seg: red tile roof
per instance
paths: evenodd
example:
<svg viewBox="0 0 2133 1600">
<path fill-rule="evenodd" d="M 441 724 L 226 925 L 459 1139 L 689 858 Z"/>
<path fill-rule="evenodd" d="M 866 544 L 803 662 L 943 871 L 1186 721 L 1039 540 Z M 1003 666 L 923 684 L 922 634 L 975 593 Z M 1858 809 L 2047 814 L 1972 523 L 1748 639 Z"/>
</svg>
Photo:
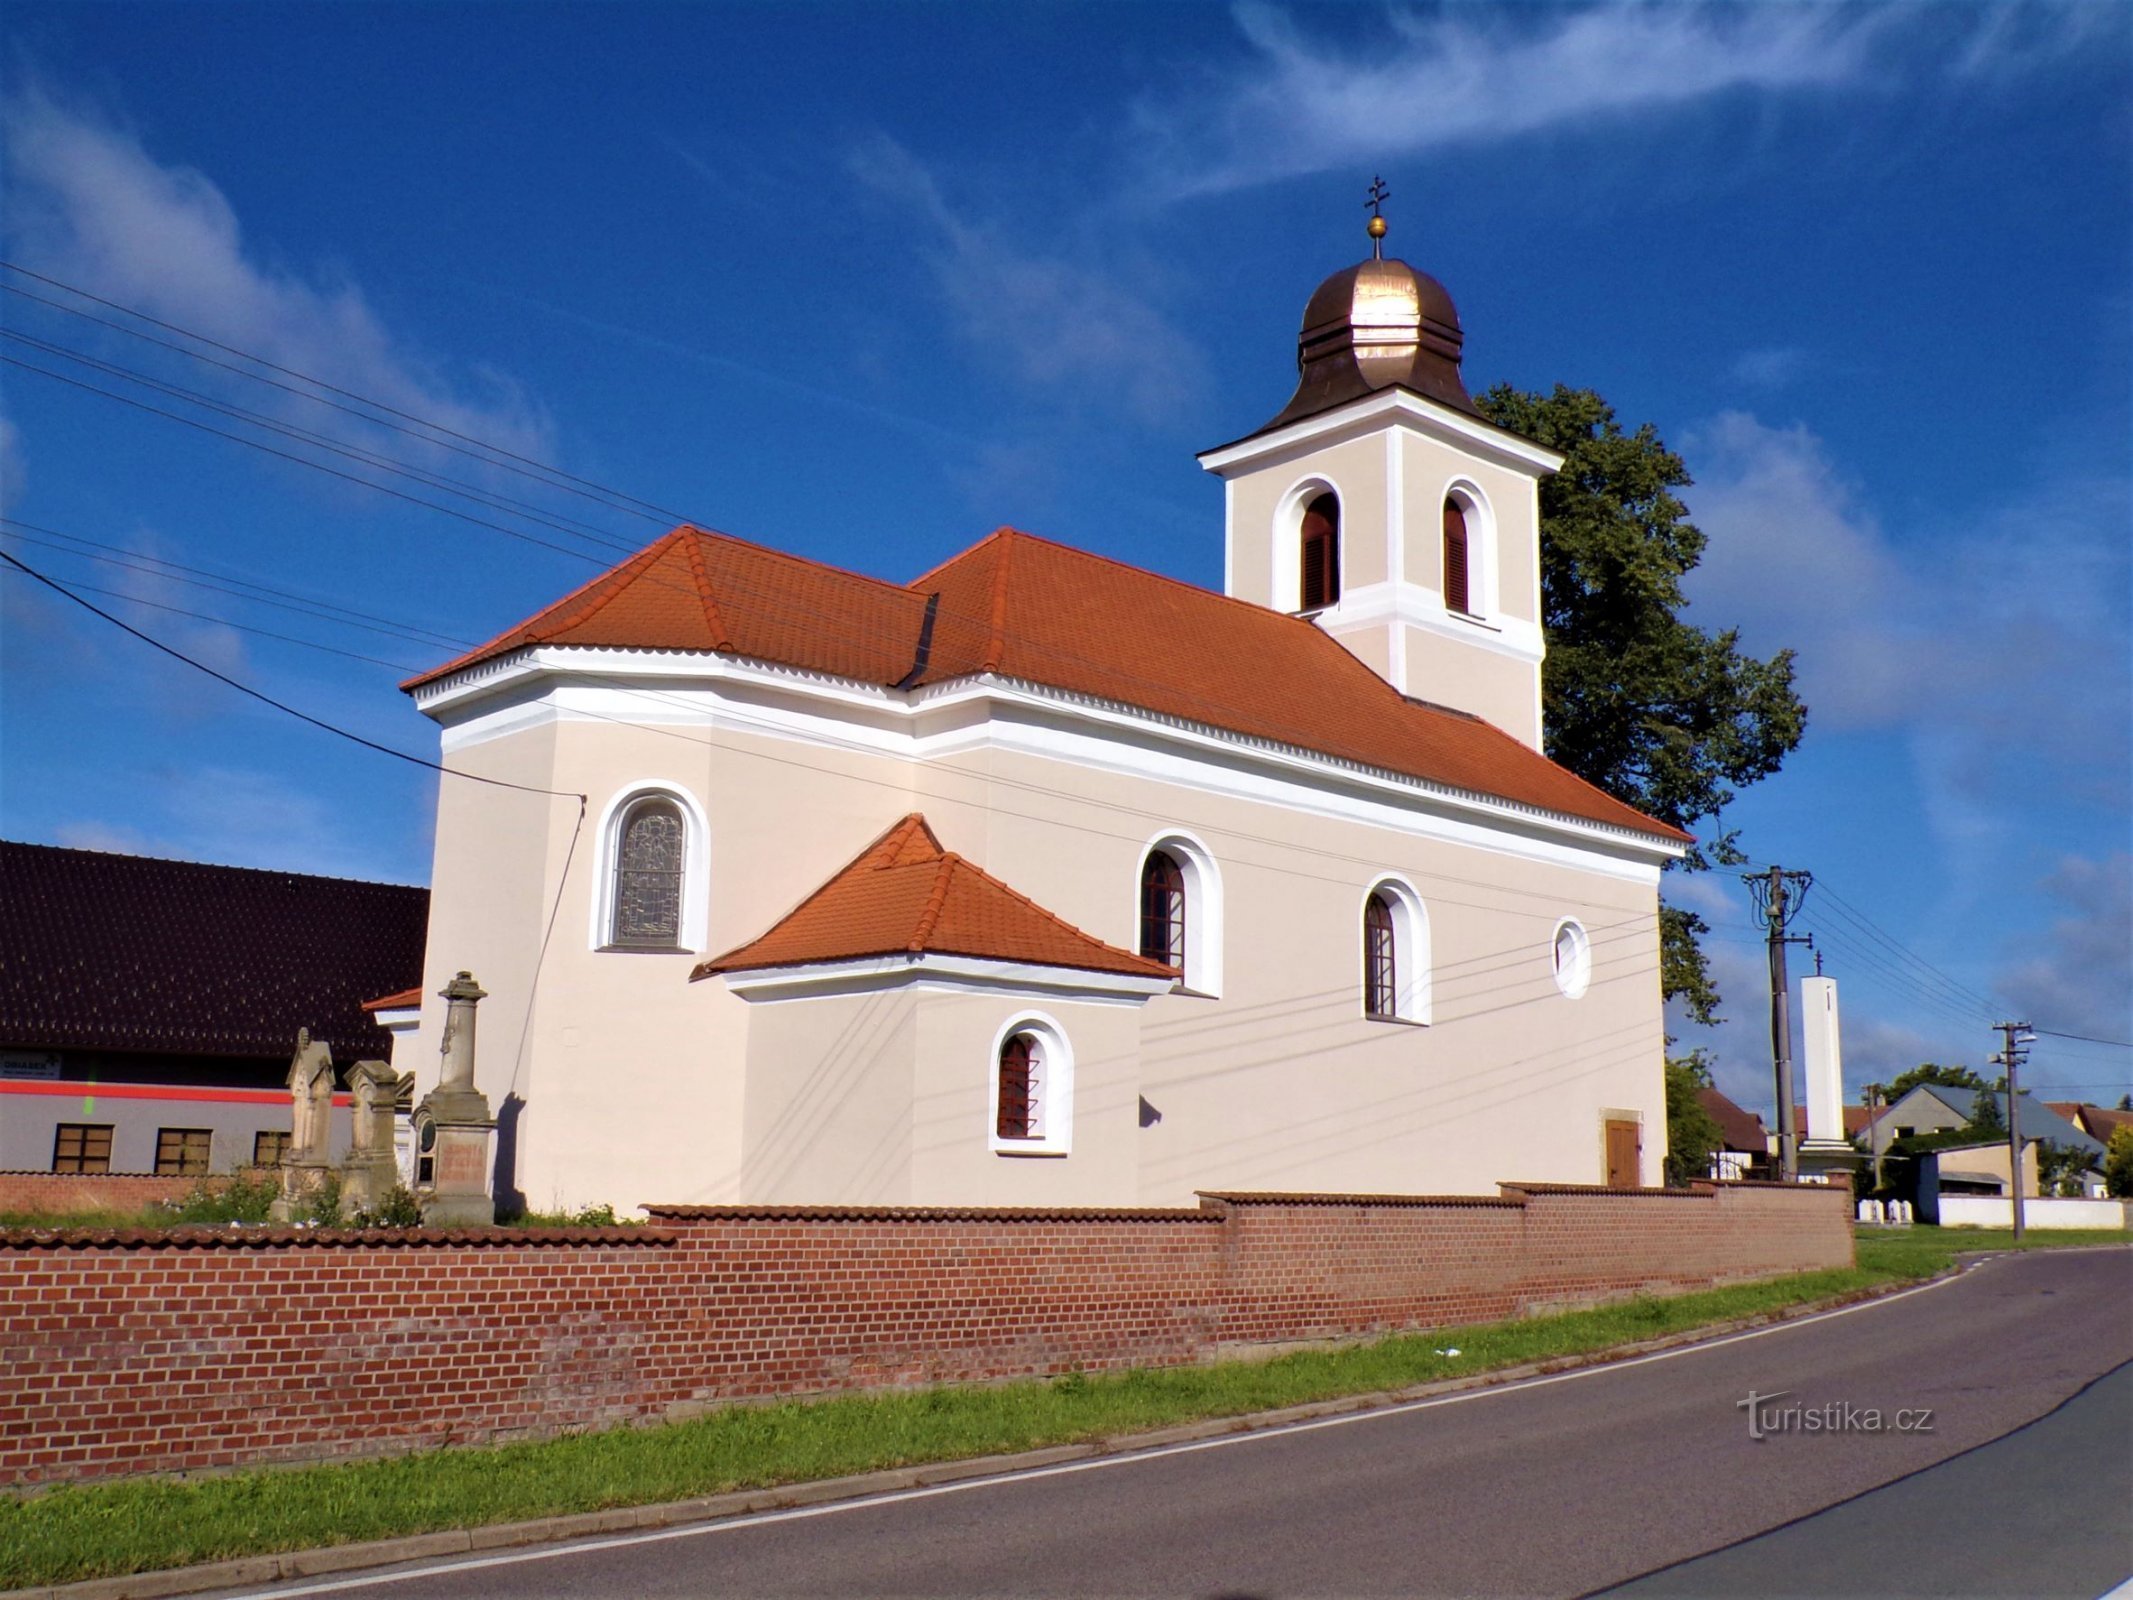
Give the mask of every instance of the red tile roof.
<svg viewBox="0 0 2133 1600">
<path fill-rule="evenodd" d="M 906 954 L 943 954 L 1150 977 L 1173 977 L 1169 968 L 1096 939 L 1060 919 L 958 855 L 944 851 L 922 816 L 913 813 L 895 825 L 761 937 L 698 966 L 692 976 Z"/>
<path fill-rule="evenodd" d="M 1686 841 L 1689 835 L 1639 813 L 1478 718 L 1406 698 L 1313 623 L 1014 530 L 1002 529 L 904 589 L 686 525 L 517 628 L 404 686 L 415 689 L 475 663 L 539 643 L 710 652 L 818 670 L 884 686 L 908 687 L 994 673 L 1658 838 Z"/>
<path fill-rule="evenodd" d="M 420 979 L 430 901 L 427 889 L 0 841 L 0 1046 L 287 1060 L 300 1027 L 328 1042 L 341 1062 L 386 1055 L 391 1037 L 368 1016 L 360 1000 Z"/>
<path fill-rule="evenodd" d="M 1761 1117 L 1743 1109 L 1714 1087 L 1704 1086 L 1697 1090 L 1698 1101 L 1718 1125 L 1724 1149 L 1763 1155 L 1768 1153 L 1768 1137 Z"/>
<path fill-rule="evenodd" d="M 381 1010 L 419 1008 L 423 1001 L 423 993 L 419 985 L 396 993 L 362 1002 L 362 1009 L 366 1012 L 376 1012 Z"/>
</svg>

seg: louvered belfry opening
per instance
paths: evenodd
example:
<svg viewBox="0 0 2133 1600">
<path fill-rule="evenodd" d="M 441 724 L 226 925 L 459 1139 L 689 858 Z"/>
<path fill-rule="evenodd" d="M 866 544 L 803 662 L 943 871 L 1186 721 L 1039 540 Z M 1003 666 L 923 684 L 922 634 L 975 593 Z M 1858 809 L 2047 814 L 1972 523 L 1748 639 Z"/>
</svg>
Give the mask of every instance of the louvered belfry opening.
<svg viewBox="0 0 2133 1600">
<path fill-rule="evenodd" d="M 1151 851 L 1144 866 L 1141 893 L 1140 955 L 1183 972 L 1186 944 L 1186 898 L 1184 874 L 1177 861 L 1164 850 Z"/>
<path fill-rule="evenodd" d="M 1028 1033 L 1017 1033 L 1004 1042 L 1000 1051 L 996 1133 L 1000 1139 L 1029 1139 L 1037 1136 L 1035 1111 L 1038 1067 L 1041 1058 L 1034 1039 Z"/>
<path fill-rule="evenodd" d="M 678 807 L 666 799 L 647 799 L 632 806 L 619 831 L 610 940 L 617 946 L 672 948 L 680 943 L 681 897 L 686 845 L 685 823 Z"/>
<path fill-rule="evenodd" d="M 1443 513 L 1444 592 L 1447 609 L 1464 614 L 1471 614 L 1469 580 L 1469 541 L 1467 519 L 1463 508 L 1456 500 L 1446 499 Z"/>
<path fill-rule="evenodd" d="M 1329 492 L 1318 496 L 1306 507 L 1301 526 L 1301 611 L 1312 612 L 1337 604 L 1340 598 L 1339 527 L 1339 505 L 1336 496 Z"/>
<path fill-rule="evenodd" d="M 1364 921 L 1364 977 L 1366 1014 L 1373 1017 L 1394 1017 L 1397 1013 L 1395 927 L 1391 909 L 1382 893 L 1373 893 L 1366 903 Z"/>
</svg>

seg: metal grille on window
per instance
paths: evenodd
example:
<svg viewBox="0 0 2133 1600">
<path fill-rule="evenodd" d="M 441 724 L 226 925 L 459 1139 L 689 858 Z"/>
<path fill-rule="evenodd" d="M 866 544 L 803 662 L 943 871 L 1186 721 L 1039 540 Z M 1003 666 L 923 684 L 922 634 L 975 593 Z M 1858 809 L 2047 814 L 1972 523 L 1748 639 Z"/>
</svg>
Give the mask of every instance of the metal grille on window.
<svg viewBox="0 0 2133 1600">
<path fill-rule="evenodd" d="M 1186 898 L 1184 877 L 1180 866 L 1166 851 L 1152 851 L 1144 867 L 1141 898 L 1140 955 L 1182 971 L 1185 958 L 1186 920 Z"/>
<path fill-rule="evenodd" d="M 256 1168 L 274 1167 L 280 1164 L 286 1151 L 291 1136 L 289 1132 L 268 1130 L 255 1133 L 252 1165 Z"/>
<path fill-rule="evenodd" d="M 1336 604 L 1340 597 L 1338 501 L 1331 493 L 1318 496 L 1306 509 L 1301 526 L 1301 610 L 1314 611 Z"/>
<path fill-rule="evenodd" d="M 1366 904 L 1364 923 L 1365 963 L 1365 1008 L 1368 1016 L 1391 1017 L 1397 1015 L 1395 927 L 1391 911 L 1383 895 L 1373 893 Z"/>
<path fill-rule="evenodd" d="M 1461 613 L 1470 613 L 1469 552 L 1468 526 L 1464 510 L 1456 501 L 1446 500 L 1443 514 L 1444 592 L 1447 609 Z"/>
<path fill-rule="evenodd" d="M 635 805 L 624 819 L 618 843 L 612 940 L 617 945 L 672 947 L 680 943 L 681 894 L 686 843 L 684 820 L 677 806 L 667 800 L 648 800 Z"/>
<path fill-rule="evenodd" d="M 1000 1139 L 1032 1139 L 1040 1136 L 1039 1119 L 1042 1053 L 1035 1039 L 1027 1033 L 1016 1033 L 1003 1044 L 1000 1055 L 996 1131 Z"/>
</svg>

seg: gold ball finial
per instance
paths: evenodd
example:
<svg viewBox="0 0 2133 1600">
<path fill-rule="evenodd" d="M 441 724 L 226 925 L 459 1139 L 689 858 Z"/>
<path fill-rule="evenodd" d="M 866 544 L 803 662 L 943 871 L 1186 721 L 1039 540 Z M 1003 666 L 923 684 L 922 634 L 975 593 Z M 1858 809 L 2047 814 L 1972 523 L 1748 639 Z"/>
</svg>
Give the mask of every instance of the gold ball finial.
<svg viewBox="0 0 2133 1600">
<path fill-rule="evenodd" d="M 1382 259 L 1382 241 L 1387 231 L 1387 225 L 1382 216 L 1382 205 L 1391 195 L 1381 176 L 1374 176 L 1365 204 L 1373 212 L 1366 228 L 1373 243 L 1373 259 Z"/>
<path fill-rule="evenodd" d="M 1367 225 L 1367 230 L 1370 237 L 1375 240 L 1380 240 L 1385 237 L 1389 227 L 1382 216 L 1372 216 Z"/>
</svg>

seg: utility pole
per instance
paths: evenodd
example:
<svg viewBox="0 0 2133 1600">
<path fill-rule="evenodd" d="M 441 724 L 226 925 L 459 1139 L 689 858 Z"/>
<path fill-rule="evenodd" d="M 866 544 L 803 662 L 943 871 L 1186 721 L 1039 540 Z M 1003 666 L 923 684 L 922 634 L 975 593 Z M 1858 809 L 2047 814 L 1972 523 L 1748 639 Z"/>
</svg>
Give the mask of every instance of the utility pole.
<svg viewBox="0 0 2133 1600">
<path fill-rule="evenodd" d="M 2020 1130 L 2018 1071 L 2035 1036 L 2028 1022 L 2003 1021 L 1993 1025 L 2003 1034 L 2003 1051 L 1992 1058 L 1993 1063 L 2004 1065 L 2007 1088 L 2007 1123 L 2010 1157 L 2010 1184 L 2013 1236 L 2015 1243 L 2021 1242 L 2024 1231 L 2024 1196 L 2022 1186 L 2022 1144 Z"/>
<path fill-rule="evenodd" d="M 1885 1144 L 1881 1119 L 1885 1090 L 1878 1082 L 1865 1086 L 1865 1101 L 1868 1112 L 1868 1137 L 1873 1159 L 1874 1189 L 1877 1196 L 1885 1185 L 1884 1172 Z"/>
<path fill-rule="evenodd" d="M 1786 934 L 1789 919 L 1799 911 L 1813 880 L 1811 873 L 1772 866 L 1767 872 L 1743 875 L 1755 899 L 1758 915 L 1767 930 L 1771 989 L 1771 1029 L 1779 1134 L 1779 1179 L 1785 1182 L 1797 1181 L 1797 1131 L 1790 1043 L 1789 984 L 1786 967 L 1786 945 L 1811 941 Z"/>
</svg>

